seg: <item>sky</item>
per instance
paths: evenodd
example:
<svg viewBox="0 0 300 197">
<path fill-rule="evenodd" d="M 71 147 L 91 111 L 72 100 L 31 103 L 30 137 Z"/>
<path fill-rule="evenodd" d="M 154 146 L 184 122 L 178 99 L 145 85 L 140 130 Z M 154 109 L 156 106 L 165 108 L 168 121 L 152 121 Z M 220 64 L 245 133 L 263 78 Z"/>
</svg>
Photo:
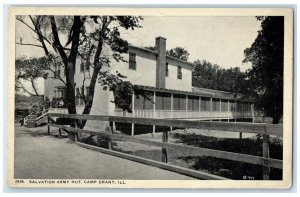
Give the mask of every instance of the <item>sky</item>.
<svg viewBox="0 0 300 197">
<path fill-rule="evenodd" d="M 244 55 L 243 51 L 247 48 L 251 46 L 257 36 L 257 32 L 260 28 L 260 23 L 254 16 L 248 17 L 209 17 L 205 16 L 189 17 L 144 17 L 144 19 L 140 23 L 143 28 L 137 28 L 134 30 L 125 30 L 121 32 L 121 36 L 126 39 L 133 45 L 145 47 L 146 46 L 154 46 L 156 37 L 161 36 L 167 38 L 167 50 L 177 47 L 184 47 L 190 54 L 189 61 L 193 62 L 198 59 L 201 60 L 207 60 L 212 63 L 217 64 L 222 68 L 239 67 L 244 71 L 252 66 L 252 65 L 243 63 Z M 28 57 L 33 56 L 43 56 L 43 49 L 30 46 L 22 46 L 16 45 L 16 57 L 26 56 Z M 32 34 L 28 28 L 19 22 L 16 22 L 16 41 L 19 41 L 19 37 L 22 37 L 22 43 L 33 43 Z M 40 91 L 42 91 L 43 87 L 40 87 Z"/>
<path fill-rule="evenodd" d="M 167 38 L 167 50 L 178 46 L 183 47 L 188 50 L 190 54 L 189 61 L 193 62 L 198 59 L 202 60 L 205 59 L 220 66 L 225 68 L 236 67 L 241 67 L 241 70 L 245 70 L 252 65 L 241 64 L 244 57 L 243 51 L 253 43 L 257 35 L 257 32 L 260 28 L 260 22 L 255 19 L 255 17 L 145 17 L 141 24 L 144 28 L 133 30 L 135 31 L 122 34 L 133 44 L 140 46 L 154 46 L 155 42 L 155 37 L 161 36 Z"/>
</svg>

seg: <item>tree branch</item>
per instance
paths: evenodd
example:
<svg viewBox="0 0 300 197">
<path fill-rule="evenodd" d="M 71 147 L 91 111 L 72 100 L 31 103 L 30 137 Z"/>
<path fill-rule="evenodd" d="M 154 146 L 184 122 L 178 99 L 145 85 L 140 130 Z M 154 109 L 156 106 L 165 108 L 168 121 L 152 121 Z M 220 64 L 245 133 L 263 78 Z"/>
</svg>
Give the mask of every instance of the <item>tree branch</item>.
<svg viewBox="0 0 300 197">
<path fill-rule="evenodd" d="M 51 43 L 46 37 L 45 38 L 39 30 L 38 32 L 37 26 L 34 22 L 33 18 L 29 15 L 30 18 L 32 22 L 36 29 L 37 30 L 34 30 L 31 28 L 38 36 L 44 39 L 47 43 L 51 45 Z"/>
<path fill-rule="evenodd" d="M 58 34 L 58 32 L 56 24 L 55 18 L 52 14 L 50 17 L 52 33 L 53 33 L 54 40 L 53 44 L 54 44 L 55 49 L 57 49 L 64 63 L 64 65 L 68 65 L 67 56 L 65 52 L 64 53 L 64 49 L 61 44 Z"/>
<path fill-rule="evenodd" d="M 17 20 L 24 24 L 25 25 L 31 30 L 35 33 L 37 32 L 29 25 L 22 20 L 23 19 L 16 18 L 16 20 Z"/>
<path fill-rule="evenodd" d="M 64 85 L 67 85 L 65 81 L 59 76 L 56 76 L 56 78 L 54 77 L 50 77 L 48 78 L 53 78 L 58 79 L 64 83 Z M 51 69 L 51 66 L 49 66 L 48 70 L 49 70 L 54 74 L 55 74 L 55 70 Z"/>
<path fill-rule="evenodd" d="M 16 44 L 21 45 L 35 46 L 36 47 L 42 48 L 44 47 L 39 45 L 26 43 L 27 44 L 24 43 L 16 42 Z"/>
<path fill-rule="evenodd" d="M 33 18 L 29 15 L 30 18 L 32 22 L 35 27 L 35 31 L 34 31 L 38 36 L 38 38 L 43 47 L 44 51 L 47 56 L 49 55 L 49 51 L 44 41 L 45 40 L 50 44 L 51 44 L 50 41 L 46 40 L 48 39 L 44 37 L 41 31 L 40 26 L 38 23 L 39 19 L 39 18 L 38 16 L 37 20 L 35 24 Z"/>
<path fill-rule="evenodd" d="M 25 92 L 31 96 L 39 96 L 41 95 L 36 92 L 36 94 L 32 93 L 26 89 L 22 83 L 18 82 L 16 82 L 16 83 L 17 88 L 19 88 L 23 90 Z M 17 85 L 18 83 L 20 86 Z"/>
<path fill-rule="evenodd" d="M 37 91 L 37 87 L 36 89 L 33 78 L 30 78 L 31 85 L 36 95 L 39 95 Z"/>
</svg>

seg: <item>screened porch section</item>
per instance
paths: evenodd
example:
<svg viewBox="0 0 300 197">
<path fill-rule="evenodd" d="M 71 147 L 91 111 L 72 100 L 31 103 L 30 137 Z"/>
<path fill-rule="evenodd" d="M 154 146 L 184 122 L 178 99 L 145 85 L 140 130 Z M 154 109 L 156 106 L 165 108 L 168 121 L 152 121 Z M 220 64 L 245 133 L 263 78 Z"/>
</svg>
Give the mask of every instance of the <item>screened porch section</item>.
<svg viewBox="0 0 300 197">
<path fill-rule="evenodd" d="M 252 104 L 249 102 L 232 99 L 214 98 L 208 95 L 199 95 L 191 93 L 178 92 L 156 91 L 147 91 L 149 96 L 146 98 L 141 96 L 137 96 L 133 94 L 131 100 L 131 108 L 134 113 L 124 113 L 121 109 L 115 108 L 115 116 L 126 116 L 146 118 L 159 118 L 182 119 L 196 119 L 203 120 L 226 119 L 249 118 L 253 118 L 254 114 Z"/>
</svg>

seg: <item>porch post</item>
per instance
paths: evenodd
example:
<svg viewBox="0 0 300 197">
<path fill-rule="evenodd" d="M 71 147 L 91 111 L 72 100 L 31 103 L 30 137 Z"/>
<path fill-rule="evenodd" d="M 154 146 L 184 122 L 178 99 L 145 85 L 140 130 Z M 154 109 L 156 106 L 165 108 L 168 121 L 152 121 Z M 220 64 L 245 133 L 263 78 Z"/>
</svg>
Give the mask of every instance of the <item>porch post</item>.
<svg viewBox="0 0 300 197">
<path fill-rule="evenodd" d="M 234 121 L 237 122 L 237 101 L 235 101 L 234 106 L 235 104 L 234 109 L 234 113 L 235 111 L 234 116 Z"/>
<path fill-rule="evenodd" d="M 250 104 L 251 111 L 252 121 L 254 124 L 255 120 L 254 108 L 254 104 L 252 104 L 254 103 Z"/>
<path fill-rule="evenodd" d="M 131 125 L 131 136 L 134 136 L 134 126 L 135 126 L 133 122 Z"/>
<path fill-rule="evenodd" d="M 156 91 L 154 91 L 153 98 L 153 103 L 154 101 L 153 108 L 153 118 L 157 117 L 156 116 Z"/>
<path fill-rule="evenodd" d="M 153 103 L 154 101 L 153 108 L 153 118 L 157 117 L 156 116 L 156 91 L 154 91 L 153 98 Z M 156 131 L 155 125 L 153 125 L 153 128 L 152 135 L 156 134 L 155 133 L 155 129 Z"/>
<path fill-rule="evenodd" d="M 227 108 L 228 112 L 228 122 L 230 122 L 230 101 L 228 99 L 228 110 Z"/>
<path fill-rule="evenodd" d="M 132 99 L 132 114 L 133 118 L 135 115 L 135 110 L 134 105 L 136 104 L 134 102 L 135 98 L 134 100 L 135 95 L 133 90 Z M 134 136 L 134 123 L 132 123 L 131 128 L 131 136 Z"/>
<path fill-rule="evenodd" d="M 219 110 L 220 112 L 219 115 L 220 113 L 219 117 L 220 115 L 220 120 L 219 120 L 221 123 L 222 110 L 222 99 L 220 97 L 220 103 L 219 101 L 220 105 Z"/>
<path fill-rule="evenodd" d="M 186 95 L 186 111 L 188 111 L 188 95 Z"/>
<path fill-rule="evenodd" d="M 212 95 L 210 98 L 210 121 L 212 121 Z"/>
<path fill-rule="evenodd" d="M 188 109 L 188 95 L 186 95 L 186 107 L 185 112 L 186 116 L 184 117 L 189 118 Z"/>
<path fill-rule="evenodd" d="M 171 118 L 175 117 L 174 116 L 173 111 L 173 93 L 171 93 Z"/>
<path fill-rule="evenodd" d="M 135 98 L 134 100 L 135 95 L 133 90 L 132 97 L 132 115 L 134 118 L 135 114 L 135 106 L 134 108 L 135 102 L 134 103 Z"/>
<path fill-rule="evenodd" d="M 201 110 L 201 96 L 199 96 L 199 113 Z"/>
<path fill-rule="evenodd" d="M 263 134 L 263 156 L 265 159 L 270 157 L 269 144 L 269 135 L 265 134 Z M 269 180 L 270 172 L 270 167 L 268 166 L 263 166 L 263 180 Z"/>
</svg>

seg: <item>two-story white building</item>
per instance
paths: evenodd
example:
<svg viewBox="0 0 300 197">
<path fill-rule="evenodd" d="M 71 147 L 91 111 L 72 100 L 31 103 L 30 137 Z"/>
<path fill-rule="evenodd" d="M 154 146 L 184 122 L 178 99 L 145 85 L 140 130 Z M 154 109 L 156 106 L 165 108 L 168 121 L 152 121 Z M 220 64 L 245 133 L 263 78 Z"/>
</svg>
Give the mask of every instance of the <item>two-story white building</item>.
<svg viewBox="0 0 300 197">
<path fill-rule="evenodd" d="M 194 87 L 192 85 L 192 78 L 193 64 L 171 57 L 166 54 L 166 39 L 162 37 L 157 37 L 155 41 L 155 51 L 140 47 L 130 45 L 128 51 L 124 56 L 128 62 L 111 62 L 111 66 L 108 71 L 113 74 L 118 72 L 126 76 L 128 81 L 142 89 L 147 90 L 152 97 L 153 103 L 145 98 L 132 95 L 132 113 L 125 113 L 113 103 L 114 97 L 112 92 L 103 90 L 99 83 L 96 84 L 94 99 L 90 115 L 128 116 L 150 118 L 169 118 L 188 119 L 211 120 L 232 120 L 248 118 L 253 118 L 254 114 L 253 106 L 250 101 L 243 101 L 236 97 L 233 93 L 207 89 Z M 44 95 L 52 100 L 54 98 L 65 97 L 65 85 L 56 78 L 65 78 L 64 67 L 59 63 L 55 66 L 56 76 L 53 75 L 45 80 L 45 91 Z M 89 83 L 93 68 L 85 64 L 84 61 L 77 61 L 75 75 L 76 91 L 76 95 L 85 94 L 89 91 Z M 76 103 L 77 113 L 81 113 L 84 107 L 84 102 L 80 97 L 76 97 Z"/>
</svg>

